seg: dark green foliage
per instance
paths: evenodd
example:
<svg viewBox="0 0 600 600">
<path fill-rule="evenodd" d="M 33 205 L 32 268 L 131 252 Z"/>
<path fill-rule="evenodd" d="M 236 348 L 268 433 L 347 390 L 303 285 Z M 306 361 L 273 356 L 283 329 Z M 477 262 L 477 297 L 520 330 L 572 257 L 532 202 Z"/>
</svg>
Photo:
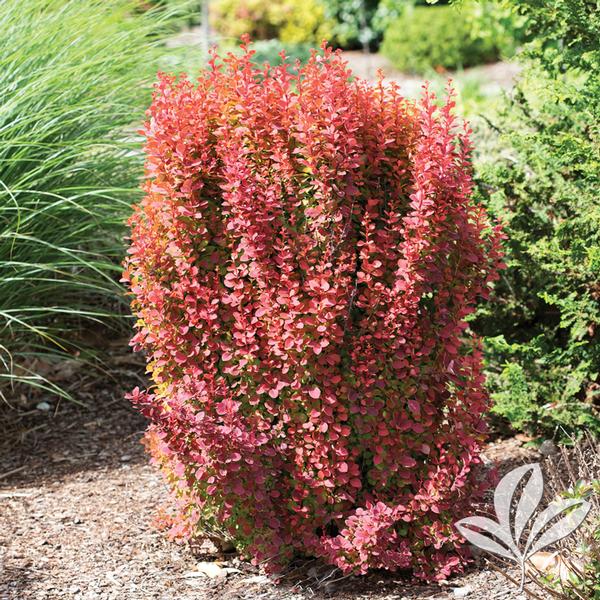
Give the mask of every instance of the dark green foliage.
<svg viewBox="0 0 600 600">
<path fill-rule="evenodd" d="M 513 3 L 527 17 L 532 41 L 525 50 L 527 69 L 496 125 L 502 136 L 495 155 L 479 160 L 479 190 L 493 213 L 506 221 L 508 268 L 497 288 L 498 300 L 483 307 L 475 325 L 487 337 L 489 380 L 495 403 L 495 412 L 507 418 L 517 428 L 576 430 L 584 425 L 599 432 L 600 308 L 600 4 L 594 1 L 576 0 L 529 1 Z"/>
<path fill-rule="evenodd" d="M 321 0 L 326 16 L 335 23 L 333 31 L 336 43 L 345 48 L 357 48 L 363 45 L 375 46 L 381 39 L 382 31 L 377 22 L 379 4 L 387 5 L 392 3 L 384 0 L 340 0 Z M 406 2 L 398 1 L 393 4 L 406 4 Z"/>
<path fill-rule="evenodd" d="M 432 69 L 441 70 L 468 67 L 496 60 L 500 57 L 500 50 L 494 39 L 486 35 L 481 35 L 472 24 L 471 5 L 466 5 L 459 8 L 451 6 L 419 6 L 407 9 L 390 24 L 386 31 L 381 50 L 399 70 L 407 72 L 424 73 Z"/>
</svg>

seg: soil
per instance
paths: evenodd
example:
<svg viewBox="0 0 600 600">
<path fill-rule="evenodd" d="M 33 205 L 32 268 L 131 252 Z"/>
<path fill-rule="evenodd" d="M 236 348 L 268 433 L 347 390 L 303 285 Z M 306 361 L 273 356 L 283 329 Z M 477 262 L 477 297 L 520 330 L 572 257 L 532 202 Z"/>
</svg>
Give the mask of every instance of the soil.
<svg viewBox="0 0 600 600">
<path fill-rule="evenodd" d="M 149 465 L 140 442 L 146 423 L 123 398 L 125 391 L 138 384 L 144 367 L 135 356 L 128 355 L 115 358 L 110 370 L 115 380 L 91 376 L 85 369 L 75 370 L 73 387 L 78 389 L 76 399 L 86 406 L 37 397 L 29 407 L 4 407 L 0 413 L 0 554 L 0 600 L 58 599 L 97 600 L 247 600 L 302 600 L 326 598 L 345 600 L 446 600 L 463 597 L 472 600 L 515 600 L 522 597 L 514 586 L 480 558 L 466 574 L 441 585 L 416 585 L 393 574 L 376 572 L 364 577 L 342 577 L 339 571 L 315 561 L 304 561 L 292 566 L 279 583 L 269 579 L 255 567 L 233 555 L 220 555 L 214 550 L 177 545 L 166 540 L 152 525 L 153 517 L 167 497 L 167 488 L 154 468 Z M 503 470 L 536 457 L 536 452 L 525 447 L 523 438 L 491 442 L 485 457 Z M 202 572 L 207 560 L 223 567 L 219 576 L 210 578 Z"/>
</svg>

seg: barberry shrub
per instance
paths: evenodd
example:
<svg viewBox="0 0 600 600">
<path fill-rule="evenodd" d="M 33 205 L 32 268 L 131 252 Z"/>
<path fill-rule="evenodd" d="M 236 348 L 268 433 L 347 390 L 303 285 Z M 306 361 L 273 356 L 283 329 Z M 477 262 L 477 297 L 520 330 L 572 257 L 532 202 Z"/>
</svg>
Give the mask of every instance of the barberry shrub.
<svg viewBox="0 0 600 600">
<path fill-rule="evenodd" d="M 411 569 L 418 576 L 443 578 L 460 567 L 460 538 L 452 526 L 484 486 L 474 472 L 485 431 L 483 414 L 488 405 L 483 386 L 478 342 L 469 334 L 465 322 L 479 296 L 485 296 L 498 265 L 500 233 L 471 199 L 468 131 L 456 126 L 450 98 L 440 109 L 427 92 L 419 106 L 402 98 L 396 87 L 353 80 L 341 57 L 326 47 L 293 75 L 287 66 L 256 69 L 250 53 L 213 62 L 197 83 L 161 75 L 145 127 L 147 162 L 146 196 L 131 218 L 131 247 L 126 269 L 138 322 L 133 347 L 145 350 L 155 386 L 149 391 L 133 390 L 132 399 L 151 421 L 146 441 L 154 460 L 166 475 L 177 500 L 170 531 L 174 538 L 187 539 L 217 528 L 224 529 L 247 554 L 276 570 L 295 554 L 319 556 L 349 572 L 365 572 L 368 568 Z"/>
</svg>

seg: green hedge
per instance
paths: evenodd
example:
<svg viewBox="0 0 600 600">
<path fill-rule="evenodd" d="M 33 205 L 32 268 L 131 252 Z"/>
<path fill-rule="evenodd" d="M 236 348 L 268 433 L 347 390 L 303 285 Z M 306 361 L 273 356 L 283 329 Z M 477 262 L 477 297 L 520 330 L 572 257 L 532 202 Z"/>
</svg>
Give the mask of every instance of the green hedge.
<svg viewBox="0 0 600 600">
<path fill-rule="evenodd" d="M 470 11 L 472 7 L 466 5 L 460 8 L 449 6 L 418 6 L 406 9 L 402 14 L 389 24 L 380 50 L 400 71 L 416 73 L 425 73 L 433 69 L 438 70 L 456 69 L 473 66 L 496 60 L 500 57 L 500 51 L 492 36 L 474 35 L 475 29 L 472 25 Z"/>
<path fill-rule="evenodd" d="M 490 210 L 505 221 L 508 238 L 506 245 L 508 266 L 497 289 L 497 300 L 484 305 L 474 326 L 487 337 L 488 379 L 495 403 L 494 412 L 508 419 L 515 427 L 544 431 L 577 431 L 586 426 L 600 433 L 600 200 L 600 14 L 595 3 L 582 0 L 553 0 L 543 3 L 527 0 L 512 4 L 527 17 L 532 41 L 526 48 L 526 72 L 493 127 L 502 134 L 493 153 L 479 157 L 477 167 L 480 193 Z"/>
</svg>

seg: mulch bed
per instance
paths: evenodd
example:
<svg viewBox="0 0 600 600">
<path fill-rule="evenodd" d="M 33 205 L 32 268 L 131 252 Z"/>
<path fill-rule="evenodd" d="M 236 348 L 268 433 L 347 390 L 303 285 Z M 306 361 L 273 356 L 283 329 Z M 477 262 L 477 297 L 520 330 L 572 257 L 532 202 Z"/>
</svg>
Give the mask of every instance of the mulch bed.
<svg viewBox="0 0 600 600">
<path fill-rule="evenodd" d="M 76 373 L 82 384 L 77 396 L 87 407 L 47 400 L 51 410 L 34 409 L 41 399 L 36 397 L 32 406 L 0 410 L 0 554 L 0 600 L 59 599 L 98 600 L 235 600 L 300 600 L 331 598 L 343 600 L 447 600 L 464 596 L 470 600 L 515 600 L 523 597 L 506 579 L 479 559 L 467 574 L 442 585 L 419 586 L 390 573 L 373 573 L 365 577 L 342 577 L 340 572 L 312 560 L 296 563 L 278 584 L 270 580 L 256 568 L 236 557 L 170 543 L 152 527 L 152 518 L 166 498 L 166 486 L 149 463 L 139 442 L 146 423 L 123 399 L 124 391 L 138 384 L 143 368 L 130 357 L 119 357 L 113 367 L 119 382 Z M 524 446 L 524 440 L 510 439 L 490 443 L 485 456 L 503 471 L 523 462 L 539 459 L 536 452 Z M 197 570 L 198 562 L 210 560 L 234 571 L 225 576 L 210 578 Z"/>
</svg>

